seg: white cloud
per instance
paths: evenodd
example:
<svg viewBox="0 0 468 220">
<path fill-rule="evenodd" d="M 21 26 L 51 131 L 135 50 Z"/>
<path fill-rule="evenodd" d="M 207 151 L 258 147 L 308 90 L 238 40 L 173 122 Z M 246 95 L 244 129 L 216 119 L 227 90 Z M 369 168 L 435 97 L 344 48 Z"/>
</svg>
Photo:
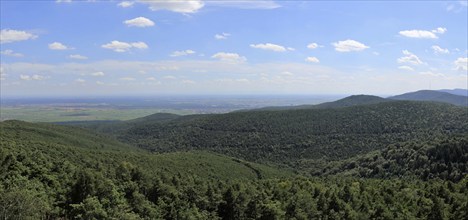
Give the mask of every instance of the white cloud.
<svg viewBox="0 0 468 220">
<path fill-rule="evenodd" d="M 291 51 L 295 51 L 295 48 L 291 47 L 287 47 L 287 50 Z"/>
<path fill-rule="evenodd" d="M 310 49 L 315 49 L 319 47 L 320 46 L 316 43 L 311 43 L 307 45 L 307 48 Z"/>
<path fill-rule="evenodd" d="M 147 49 L 148 47 L 148 45 L 146 43 L 142 42 L 134 42 L 130 44 L 132 45 L 132 46 L 139 49 Z"/>
<path fill-rule="evenodd" d="M 127 20 L 126 19 L 123 23 L 130 27 L 134 26 L 135 27 L 147 27 L 154 26 L 155 23 L 149 19 L 144 17 L 138 17 L 133 19 Z"/>
<path fill-rule="evenodd" d="M 104 72 L 100 71 L 98 72 L 94 72 L 89 75 L 93 76 L 104 76 L 105 75 Z"/>
<path fill-rule="evenodd" d="M 246 58 L 236 53 L 232 53 L 220 52 L 213 55 L 212 58 L 218 59 L 225 62 L 240 63 L 245 62 L 246 60 Z"/>
<path fill-rule="evenodd" d="M 23 54 L 19 53 L 16 53 L 12 50 L 6 49 L 8 50 L 1 51 L 0 54 L 2 55 L 14 57 L 23 57 Z"/>
<path fill-rule="evenodd" d="M 285 52 L 287 49 L 283 46 L 275 44 L 269 43 L 265 43 L 267 44 L 250 44 L 250 47 L 258 49 L 269 50 L 277 52 Z"/>
<path fill-rule="evenodd" d="M 168 10 L 173 12 L 184 13 L 195 13 L 199 10 L 204 7 L 204 2 L 200 0 L 166 0 L 162 1 L 158 0 L 157 1 L 145 0 L 139 0 L 139 2 L 149 5 L 150 10 L 154 11 L 163 10 Z"/>
<path fill-rule="evenodd" d="M 96 81 L 96 84 L 99 85 L 104 85 L 104 83 L 100 81 Z"/>
<path fill-rule="evenodd" d="M 70 3 L 73 1 L 71 0 L 56 0 L 56 3 Z"/>
<path fill-rule="evenodd" d="M 447 30 L 447 29 L 443 27 L 439 27 L 431 31 L 434 33 L 440 34 L 444 34 Z"/>
<path fill-rule="evenodd" d="M 424 63 L 419 59 L 419 57 L 412 53 L 407 50 L 403 50 L 402 52 L 405 56 L 398 58 L 397 61 L 399 63 L 408 63 L 414 65 L 419 65 Z"/>
<path fill-rule="evenodd" d="M 294 74 L 288 71 L 284 71 L 280 73 L 280 75 L 287 76 L 294 76 Z"/>
<path fill-rule="evenodd" d="M 37 81 L 45 79 L 47 77 L 45 77 L 41 75 L 35 74 L 31 76 L 29 75 L 25 75 L 21 74 L 20 77 L 21 80 L 29 81 L 32 80 L 39 80 Z"/>
<path fill-rule="evenodd" d="M 170 54 L 171 57 L 175 57 L 184 56 L 192 54 L 195 54 L 195 51 L 191 50 L 187 50 L 183 51 L 175 51 Z"/>
<path fill-rule="evenodd" d="M 128 1 L 123 1 L 119 3 L 118 6 L 124 8 L 130 7 L 134 5 L 134 2 Z"/>
<path fill-rule="evenodd" d="M 48 46 L 49 49 L 54 50 L 65 50 L 74 49 L 72 48 L 71 48 L 59 42 L 52 42 L 54 43 L 50 43 Z"/>
<path fill-rule="evenodd" d="M 142 42 L 136 42 L 130 43 L 118 41 L 114 40 L 107 44 L 102 45 L 101 47 L 106 49 L 110 49 L 116 52 L 126 52 L 130 50 L 132 48 L 143 49 L 147 49 L 148 47 L 148 45 L 146 43 Z"/>
<path fill-rule="evenodd" d="M 41 80 L 45 79 L 45 77 L 41 75 L 34 74 L 34 76 L 33 74 L 31 78 L 34 80 Z"/>
<path fill-rule="evenodd" d="M 75 80 L 75 82 L 80 83 L 85 83 L 86 81 L 86 80 L 79 78 Z"/>
<path fill-rule="evenodd" d="M 318 58 L 314 57 L 308 57 L 305 59 L 307 62 L 318 63 L 320 62 Z"/>
<path fill-rule="evenodd" d="M 150 81 L 154 81 L 158 80 L 154 77 L 149 77 L 145 79 Z"/>
<path fill-rule="evenodd" d="M 120 80 L 127 81 L 134 81 L 135 79 L 136 78 L 128 77 L 124 77 L 120 78 Z"/>
<path fill-rule="evenodd" d="M 220 34 L 217 34 L 213 37 L 215 37 L 215 39 L 219 40 L 223 40 L 228 38 L 231 34 L 227 33 L 222 32 L 224 33 Z"/>
<path fill-rule="evenodd" d="M 339 41 L 332 44 L 335 48 L 336 51 L 341 52 L 342 52 L 361 51 L 371 47 L 364 45 L 364 44 L 357 41 L 348 39 L 349 40 Z"/>
<path fill-rule="evenodd" d="M 414 69 L 412 67 L 408 66 L 399 66 L 398 69 L 406 70 L 410 71 L 414 71 Z"/>
<path fill-rule="evenodd" d="M 196 82 L 192 80 L 184 80 L 180 83 L 187 84 L 196 84 Z"/>
<path fill-rule="evenodd" d="M 0 31 L 0 43 L 10 43 L 18 41 L 23 41 L 37 38 L 37 36 L 31 33 L 25 31 L 21 31 L 8 29 L 4 29 Z"/>
<path fill-rule="evenodd" d="M 466 71 L 468 70 L 468 57 L 462 57 L 458 58 L 458 59 L 454 61 L 455 67 L 457 70 Z"/>
<path fill-rule="evenodd" d="M 441 48 L 441 47 L 437 45 L 433 45 L 431 48 L 433 49 L 434 53 L 439 54 L 448 54 L 449 52 L 449 50 L 447 49 Z"/>
<path fill-rule="evenodd" d="M 31 80 L 31 77 L 28 75 L 20 75 L 20 79 L 23 80 Z"/>
<path fill-rule="evenodd" d="M 177 79 L 175 76 L 169 75 L 167 75 L 162 78 L 166 79 L 171 80 Z"/>
<path fill-rule="evenodd" d="M 405 31 L 400 31 L 399 34 L 406 37 L 413 38 L 419 38 L 432 39 L 436 39 L 438 38 L 437 35 L 430 31 L 424 30 L 403 30 Z"/>
<path fill-rule="evenodd" d="M 73 59 L 84 60 L 88 59 L 88 57 L 82 55 L 76 54 L 72 54 L 74 55 L 69 55 L 69 58 Z"/>
</svg>

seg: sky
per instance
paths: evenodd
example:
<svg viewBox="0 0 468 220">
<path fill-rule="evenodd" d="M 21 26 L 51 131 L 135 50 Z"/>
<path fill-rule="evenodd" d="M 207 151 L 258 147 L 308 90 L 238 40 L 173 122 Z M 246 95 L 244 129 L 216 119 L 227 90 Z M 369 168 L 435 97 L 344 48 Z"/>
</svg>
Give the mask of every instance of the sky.
<svg viewBox="0 0 468 220">
<path fill-rule="evenodd" d="M 206 95 L 319 94 L 396 94 L 424 89 L 439 89 L 468 88 L 467 1 L 303 1 L 205 1 L 201 0 L 185 1 L 77 1 L 73 0 L 45 1 L 12 1 L 0 0 L 1 50 L 1 97 L 28 96 L 45 96 L 169 95 L 174 94 Z"/>
</svg>

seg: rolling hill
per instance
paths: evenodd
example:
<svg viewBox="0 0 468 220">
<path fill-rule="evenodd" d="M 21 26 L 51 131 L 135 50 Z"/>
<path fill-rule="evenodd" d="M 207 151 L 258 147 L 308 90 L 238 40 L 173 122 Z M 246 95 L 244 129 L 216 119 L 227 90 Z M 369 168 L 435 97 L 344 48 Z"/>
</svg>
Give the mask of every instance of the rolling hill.
<svg viewBox="0 0 468 220">
<path fill-rule="evenodd" d="M 334 108 L 239 112 L 225 114 L 180 116 L 165 114 L 157 114 L 131 121 L 109 122 L 72 123 L 76 127 L 59 125 L 13 121 L 0 122 L 0 217 L 6 219 L 275 219 L 436 219 L 442 215 L 453 220 L 466 218 L 468 139 L 467 108 L 438 103 L 405 101 L 379 101 L 375 103 Z M 102 132 L 98 134 L 77 125 Z"/>
<path fill-rule="evenodd" d="M 441 102 L 442 102 L 451 104 L 459 106 L 468 106 L 468 97 L 466 96 L 455 95 L 450 93 L 440 91 L 426 90 L 419 90 L 421 91 L 412 92 L 390 97 L 387 99 L 400 100 L 426 101 Z"/>
<path fill-rule="evenodd" d="M 121 141 L 131 145 L 157 152 L 169 152 L 183 150 L 207 150 L 251 161 L 272 164 L 280 164 L 295 168 L 300 167 L 299 161 L 321 159 L 325 161 L 341 160 L 358 155 L 385 148 L 389 144 L 421 139 L 430 140 L 443 136 L 468 132 L 468 125 L 465 120 L 468 116 L 467 108 L 438 103 L 406 101 L 386 101 L 379 103 L 338 108 L 252 111 L 212 115 L 181 116 L 176 119 L 160 123 L 138 123 L 129 125 L 126 129 L 108 133 Z M 101 131 L 113 131 L 113 129 L 101 129 Z M 110 127 L 119 125 L 109 123 Z"/>
<path fill-rule="evenodd" d="M 443 89 L 441 90 L 437 90 L 439 91 L 448 93 L 456 95 L 464 96 L 468 96 L 468 90 L 466 89 Z"/>
</svg>

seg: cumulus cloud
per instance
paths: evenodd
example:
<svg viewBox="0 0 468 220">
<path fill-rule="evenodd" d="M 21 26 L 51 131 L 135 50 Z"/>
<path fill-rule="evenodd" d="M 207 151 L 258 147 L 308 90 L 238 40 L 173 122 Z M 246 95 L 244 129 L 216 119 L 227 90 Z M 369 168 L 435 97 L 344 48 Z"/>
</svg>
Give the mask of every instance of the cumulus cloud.
<svg viewBox="0 0 468 220">
<path fill-rule="evenodd" d="M 444 34 L 447 30 L 447 29 L 443 27 L 439 27 L 431 31 L 434 33 L 440 34 Z"/>
<path fill-rule="evenodd" d="M 319 47 L 320 46 L 316 43 L 311 43 L 307 45 L 307 48 L 310 49 L 315 49 Z"/>
<path fill-rule="evenodd" d="M 454 61 L 455 67 L 457 70 L 466 71 L 468 70 L 468 57 L 462 57 L 458 58 L 458 59 Z"/>
<path fill-rule="evenodd" d="M 150 10 L 155 11 L 162 10 L 166 10 L 174 12 L 183 13 L 195 13 L 199 10 L 204 7 L 204 2 L 200 0 L 183 0 L 185 1 L 177 0 L 168 0 L 160 1 L 142 0 L 138 1 L 140 2 L 149 5 Z"/>
<path fill-rule="evenodd" d="M 294 74 L 288 71 L 284 71 L 280 73 L 280 75 L 287 76 L 293 76 Z"/>
<path fill-rule="evenodd" d="M 447 49 L 441 48 L 441 47 L 437 45 L 433 45 L 431 48 L 433 49 L 434 53 L 439 54 L 448 54 L 449 52 L 449 50 Z"/>
<path fill-rule="evenodd" d="M 241 63 L 246 61 L 247 60 L 245 57 L 238 55 L 240 54 L 234 53 L 232 53 L 220 52 L 213 55 L 212 58 L 218 59 L 225 62 L 237 63 Z"/>
<path fill-rule="evenodd" d="M 75 82 L 80 83 L 85 83 L 86 81 L 86 80 L 79 78 L 75 80 Z"/>
<path fill-rule="evenodd" d="M 59 42 L 52 42 L 54 43 L 50 43 L 48 46 L 49 49 L 54 50 L 65 50 L 74 49 L 72 48 L 67 46 Z"/>
<path fill-rule="evenodd" d="M 56 3 L 70 3 L 73 1 L 71 0 L 56 0 Z"/>
<path fill-rule="evenodd" d="M 267 44 L 250 44 L 250 47 L 258 49 L 268 50 L 278 52 L 284 52 L 288 49 L 283 46 L 275 44 L 269 43 L 265 43 Z"/>
<path fill-rule="evenodd" d="M 170 54 L 171 57 L 173 57 L 186 56 L 191 54 L 195 54 L 196 52 L 192 50 L 186 50 L 182 51 L 175 51 Z"/>
<path fill-rule="evenodd" d="M 100 71 L 98 72 L 94 72 L 89 75 L 93 76 L 103 76 L 106 74 L 104 72 Z"/>
<path fill-rule="evenodd" d="M 82 55 L 76 54 L 71 54 L 73 55 L 69 55 L 69 58 L 73 59 L 84 60 L 88 59 L 88 57 Z"/>
<path fill-rule="evenodd" d="M 214 35 L 215 39 L 219 40 L 223 40 L 228 38 L 231 34 L 227 33 L 224 33 L 224 32 L 220 34 L 216 34 L 215 37 Z"/>
<path fill-rule="evenodd" d="M 134 5 L 134 2 L 128 1 L 123 1 L 119 3 L 118 6 L 124 8 L 130 7 Z"/>
<path fill-rule="evenodd" d="M 148 45 L 146 43 L 142 42 L 132 42 L 134 43 L 130 43 L 132 47 L 134 47 L 138 49 L 147 49 L 148 47 Z"/>
<path fill-rule="evenodd" d="M 405 31 L 400 31 L 399 34 L 405 37 L 414 38 L 432 39 L 436 39 L 439 37 L 434 33 L 439 33 L 425 30 L 403 30 Z"/>
<path fill-rule="evenodd" d="M 424 63 L 419 59 L 419 57 L 412 53 L 407 50 L 403 50 L 402 52 L 405 56 L 398 58 L 397 61 L 399 63 L 408 63 L 414 65 L 419 65 Z"/>
<path fill-rule="evenodd" d="M 130 27 L 147 27 L 154 26 L 155 24 L 154 22 L 147 18 L 143 17 L 138 17 L 133 19 L 127 20 L 126 19 L 123 23 Z"/>
<path fill-rule="evenodd" d="M 170 75 L 167 75 L 163 77 L 164 79 L 171 80 L 178 79 L 174 76 Z"/>
<path fill-rule="evenodd" d="M 0 42 L 1 44 L 6 43 L 10 43 L 18 41 L 23 41 L 37 38 L 37 36 L 31 33 L 24 31 L 14 30 L 8 29 L 4 29 L 0 31 Z"/>
<path fill-rule="evenodd" d="M 120 80 L 125 81 L 134 81 L 135 79 L 136 78 L 128 77 L 124 77 L 120 78 Z"/>
<path fill-rule="evenodd" d="M 112 50 L 116 52 L 126 52 L 133 48 L 142 49 L 147 49 L 148 47 L 146 43 L 142 42 L 136 42 L 130 43 L 118 41 L 115 40 L 101 46 L 103 48 Z"/>
<path fill-rule="evenodd" d="M 357 41 L 348 39 L 349 40 L 339 41 L 332 44 L 335 48 L 336 51 L 341 52 L 342 52 L 361 51 L 371 47 L 369 47 L 364 44 Z"/>
<path fill-rule="evenodd" d="M 8 50 L 4 50 L 0 52 L 1 54 L 2 55 L 14 57 L 23 57 L 23 54 L 19 53 L 17 53 L 12 50 L 6 49 Z"/>
<path fill-rule="evenodd" d="M 410 71 L 414 71 L 414 69 L 412 67 L 408 66 L 399 66 L 398 69 L 400 69 Z"/>
<path fill-rule="evenodd" d="M 318 63 L 320 62 L 318 58 L 314 57 L 308 57 L 305 59 L 307 62 Z"/>
<path fill-rule="evenodd" d="M 31 76 L 29 75 L 25 75 L 21 74 L 20 77 L 21 80 L 29 81 L 32 80 L 37 80 L 37 81 L 45 79 L 47 77 L 45 77 L 41 75 L 35 74 Z"/>
</svg>

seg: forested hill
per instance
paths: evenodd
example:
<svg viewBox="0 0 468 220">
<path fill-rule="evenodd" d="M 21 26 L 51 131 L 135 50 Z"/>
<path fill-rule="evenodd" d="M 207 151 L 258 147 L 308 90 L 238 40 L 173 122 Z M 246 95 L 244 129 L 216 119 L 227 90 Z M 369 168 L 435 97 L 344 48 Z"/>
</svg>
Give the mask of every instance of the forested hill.
<svg viewBox="0 0 468 220">
<path fill-rule="evenodd" d="M 408 100 L 423 101 L 427 101 L 442 102 L 460 106 L 468 106 L 468 96 L 464 96 L 452 94 L 447 92 L 430 90 L 419 90 L 421 91 L 412 92 L 390 97 L 387 99 L 400 100 Z"/>
<path fill-rule="evenodd" d="M 374 104 L 384 102 L 393 101 L 376 96 L 368 95 L 353 95 L 335 101 L 322 103 L 321 104 L 311 105 L 286 106 L 273 106 L 250 110 L 241 110 L 244 111 L 254 111 L 277 110 L 289 110 L 308 109 L 312 109 L 333 108 L 337 108 L 353 106 L 359 105 Z"/>
<path fill-rule="evenodd" d="M 396 101 L 367 105 L 328 109 L 313 109 L 278 111 L 241 112 L 218 115 L 175 116 L 161 114 L 127 122 L 92 123 L 92 127 L 109 133 L 104 135 L 73 127 L 15 121 L 0 122 L 0 218 L 5 219 L 464 219 L 468 216 L 467 137 L 466 109 L 450 105 L 421 102 Z M 292 174 L 289 170 L 250 162 L 256 161 L 293 167 L 299 175 Z M 168 153 L 152 153 L 134 148 L 136 146 L 158 151 L 176 151 Z M 123 145 L 109 136 L 114 135 L 127 142 Z M 186 151 L 190 149 L 201 149 L 207 151 Z M 219 152 L 230 156 L 212 153 L 208 151 Z"/>
<path fill-rule="evenodd" d="M 392 101 L 377 96 L 367 95 L 353 95 L 336 101 L 319 104 L 314 106 L 314 108 L 333 108 L 346 107 L 360 105 L 374 104 L 378 103 Z"/>
<path fill-rule="evenodd" d="M 388 145 L 401 142 L 436 139 L 440 136 L 448 136 L 458 134 L 464 134 L 468 132 L 468 111 L 463 107 L 457 107 L 449 104 L 407 101 L 392 101 L 366 105 L 327 109 L 307 109 L 272 111 L 254 111 L 212 115 L 185 116 L 162 123 L 137 123 L 117 132 L 108 134 L 114 135 L 123 142 L 149 150 L 161 152 L 196 149 L 208 150 L 252 161 L 267 163 L 283 164 L 296 168 L 299 160 L 321 159 L 330 160 L 340 160 L 384 148 Z"/>
</svg>

